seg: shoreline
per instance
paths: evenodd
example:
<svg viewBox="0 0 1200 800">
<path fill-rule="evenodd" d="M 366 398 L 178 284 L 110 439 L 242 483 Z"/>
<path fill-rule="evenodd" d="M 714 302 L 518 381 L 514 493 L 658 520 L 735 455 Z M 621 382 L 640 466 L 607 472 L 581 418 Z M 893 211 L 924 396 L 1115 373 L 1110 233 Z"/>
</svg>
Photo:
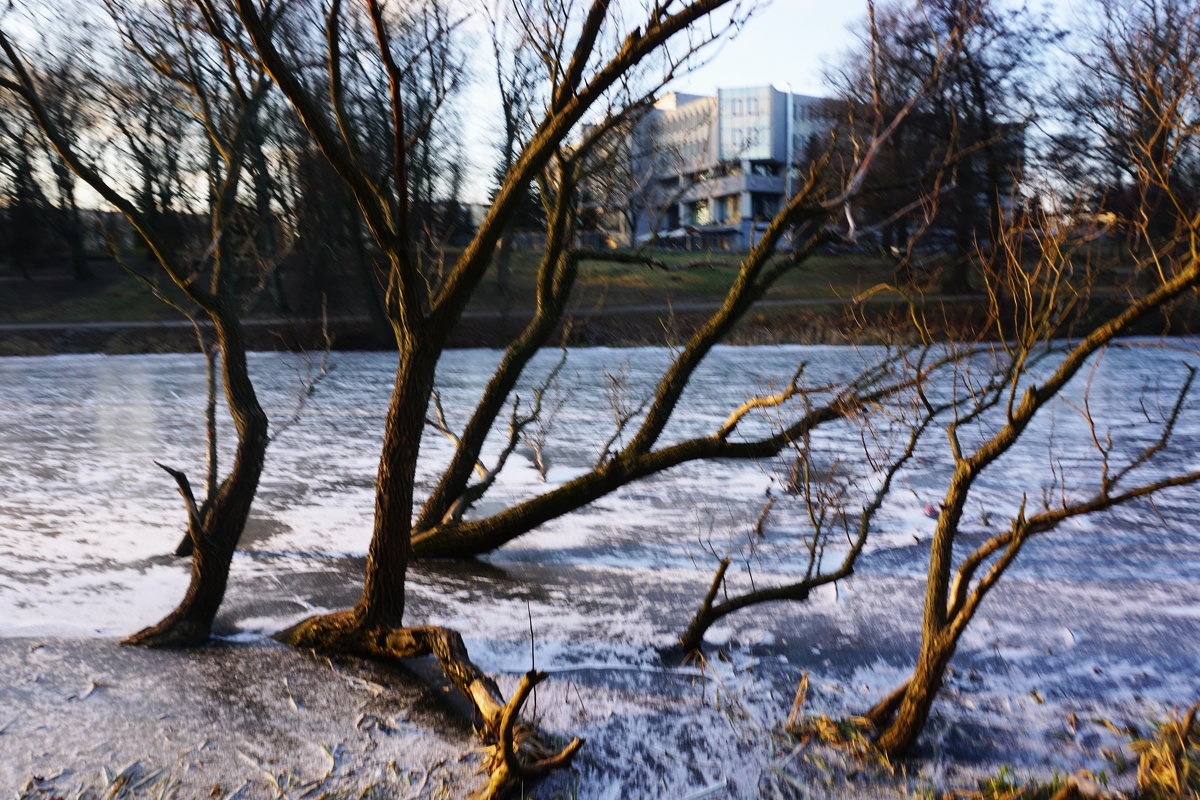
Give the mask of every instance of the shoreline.
<svg viewBox="0 0 1200 800">
<path fill-rule="evenodd" d="M 866 345 L 896 343 L 898 335 L 911 330 L 910 307 L 892 298 L 871 298 L 862 303 L 836 297 L 769 299 L 754 305 L 723 343 L 732 345 L 815 344 Z M 98 320 L 82 322 L 29 322 L 0 324 L 0 357 L 90 353 L 116 354 L 197 353 L 196 328 L 187 320 Z M 630 347 L 680 344 L 704 322 L 717 303 L 695 303 L 651 304 L 575 310 L 545 345 Z M 390 351 L 395 345 L 379 334 L 367 316 L 331 316 L 325 324 L 317 319 L 276 317 L 247 319 L 243 322 L 248 351 L 314 351 L 326 349 L 327 334 L 331 351 Z M 984 296 L 966 295 L 927 298 L 924 309 L 930 334 L 939 341 L 973 336 L 995 339 L 995 327 L 979 312 Z M 468 310 L 449 340 L 448 349 L 504 348 L 517 336 L 532 312 L 522 308 L 509 313 Z M 1163 315 L 1144 318 L 1129 333 L 1136 336 L 1184 336 L 1200 328 L 1200 304 L 1183 304 Z M 1103 313 L 1113 303 L 1101 301 L 1090 312 Z M 1087 318 L 1064 322 L 1065 333 L 1071 326 Z"/>
</svg>

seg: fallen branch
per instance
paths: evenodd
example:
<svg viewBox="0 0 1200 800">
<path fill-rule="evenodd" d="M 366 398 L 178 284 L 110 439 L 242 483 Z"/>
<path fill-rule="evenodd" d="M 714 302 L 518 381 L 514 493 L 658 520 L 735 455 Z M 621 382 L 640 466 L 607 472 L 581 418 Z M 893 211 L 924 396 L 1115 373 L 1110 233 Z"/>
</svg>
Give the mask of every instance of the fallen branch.
<svg viewBox="0 0 1200 800">
<path fill-rule="evenodd" d="M 387 660 L 399 660 L 433 655 L 446 678 L 472 705 L 479 722 L 478 733 L 490 750 L 482 768 L 489 776 L 487 783 L 471 796 L 472 800 L 498 800 L 544 777 L 551 771 L 568 767 L 584 740 L 575 737 L 565 747 L 557 748 L 549 743 L 551 738 L 531 723 L 520 721 L 521 708 L 532 689 L 547 677 L 545 673 L 533 672 L 526 674 L 511 699 L 506 701 L 495 683 L 472 662 L 461 636 L 455 631 L 441 626 L 422 626 L 391 628 L 369 628 L 364 626 L 351 610 L 306 620 L 276 635 L 279 640 L 297 647 L 329 653 L 341 653 Z"/>
</svg>

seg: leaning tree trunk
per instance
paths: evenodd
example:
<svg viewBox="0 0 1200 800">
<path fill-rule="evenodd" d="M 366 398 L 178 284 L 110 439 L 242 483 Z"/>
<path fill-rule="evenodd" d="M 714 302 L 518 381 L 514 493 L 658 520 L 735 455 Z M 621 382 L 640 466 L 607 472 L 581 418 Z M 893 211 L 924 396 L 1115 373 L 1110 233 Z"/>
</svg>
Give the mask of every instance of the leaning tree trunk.
<svg viewBox="0 0 1200 800">
<path fill-rule="evenodd" d="M 438 348 L 403 341 L 388 414 L 377 476 L 374 529 L 368 556 L 363 591 L 357 604 L 350 610 L 311 618 L 299 624 L 284 636 L 285 641 L 319 649 L 320 642 L 326 642 L 334 649 L 343 649 L 348 638 L 369 637 L 379 632 L 402 626 L 405 603 L 405 581 L 411 546 L 413 487 L 421 437 L 424 431 L 426 414 L 432 391 Z"/>
<path fill-rule="evenodd" d="M 410 554 L 415 472 L 440 349 L 430 346 L 416 346 L 402 353 L 388 415 L 376 486 L 376 511 L 372 541 L 368 555 L 363 591 L 354 611 L 362 624 L 369 627 L 401 626 L 404 611 L 406 572 Z"/>
<path fill-rule="evenodd" d="M 403 627 L 406 575 L 411 546 L 414 476 L 439 350 L 427 340 L 415 346 L 411 339 L 403 339 L 377 477 L 375 522 L 361 597 L 353 608 L 306 619 L 275 637 L 301 649 L 395 660 L 434 655 L 448 681 L 471 703 L 481 724 L 480 735 L 491 750 L 483 766 L 489 781 L 471 798 L 481 800 L 510 796 L 519 786 L 569 764 L 582 741 L 577 738 L 561 750 L 547 744 L 549 738 L 529 724 L 517 725 L 518 714 L 531 687 L 546 676 L 540 673 L 528 675 L 507 703 L 495 683 L 472 662 L 459 633 L 440 627 Z"/>
<path fill-rule="evenodd" d="M 160 622 L 129 637 L 123 644 L 156 647 L 188 647 L 203 644 L 209 637 L 214 619 L 224 596 L 232 557 L 245 525 L 263 468 L 268 441 L 268 420 L 259 403 L 250 378 L 240 324 L 236 316 L 222 306 L 210 314 L 221 351 L 226 402 L 234 421 L 238 442 L 231 471 L 219 486 L 211 502 L 202 509 L 198 507 L 184 473 L 171 470 L 187 505 L 189 517 L 188 532 L 193 546 L 191 578 L 186 594 L 176 609 Z"/>
</svg>

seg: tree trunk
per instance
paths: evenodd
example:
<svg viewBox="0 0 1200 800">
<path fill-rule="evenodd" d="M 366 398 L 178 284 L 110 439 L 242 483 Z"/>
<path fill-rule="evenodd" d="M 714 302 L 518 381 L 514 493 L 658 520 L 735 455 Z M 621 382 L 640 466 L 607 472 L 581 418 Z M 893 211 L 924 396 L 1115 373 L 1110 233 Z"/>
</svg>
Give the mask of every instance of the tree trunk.
<svg viewBox="0 0 1200 800">
<path fill-rule="evenodd" d="M 269 165 L 265 153 L 266 135 L 260 115 L 262 110 L 257 108 L 252 113 L 248 138 L 256 216 L 258 227 L 256 238 L 260 259 L 264 261 L 263 268 L 269 270 L 267 277 L 270 296 L 276 309 L 284 313 L 290 313 L 282 277 L 282 264 L 276 262 L 278 248 L 276 230 L 277 223 L 272 206 L 272 182 Z"/>
<path fill-rule="evenodd" d="M 354 610 L 364 624 L 386 626 L 400 626 L 403 616 L 406 571 L 411 547 L 413 500 L 413 485 L 420 444 L 432 390 L 438 352 L 436 347 L 416 346 L 401 355 L 388 415 L 376 486 L 376 511 L 372 541 L 368 556 L 363 592 Z"/>
<path fill-rule="evenodd" d="M 232 469 L 203 513 L 198 510 L 183 473 L 175 474 L 189 507 L 189 528 L 193 545 L 191 583 L 180 605 L 160 622 L 129 637 L 123 644 L 156 647 L 185 647 L 201 645 L 208 639 L 214 619 L 224 596 L 232 557 L 245 525 L 263 468 L 268 441 L 268 420 L 258 401 L 249 374 L 240 323 L 235 313 L 223 307 L 211 314 L 221 351 L 226 399 L 239 439 Z"/>
<path fill-rule="evenodd" d="M 388 415 L 376 486 L 376 512 L 362 595 L 353 609 L 310 618 L 277 635 L 276 639 L 300 648 L 392 660 L 434 655 L 448 681 L 473 705 L 482 740 L 489 746 L 482 770 L 490 775 L 486 785 L 471 796 L 473 800 L 491 800 L 511 796 L 517 789 L 569 764 L 583 740 L 576 739 L 561 750 L 547 744 L 550 738 L 530 724 L 514 725 L 530 684 L 546 676 L 530 674 L 507 704 L 495 683 L 472 662 L 459 633 L 440 627 L 403 627 L 406 573 L 411 549 L 414 475 L 441 342 L 440 337 L 415 334 L 399 341 L 401 354 Z"/>
<path fill-rule="evenodd" d="M 88 280 L 94 277 L 87 262 L 84 224 L 75 198 L 74 185 L 74 175 L 64 163 L 54 160 L 53 171 L 58 190 L 60 206 L 55 214 L 61 234 L 68 247 L 72 271 L 75 279 L 81 281 Z"/>
<path fill-rule="evenodd" d="M 93 279 L 94 275 L 88 263 L 85 235 L 82 219 L 77 207 L 73 205 L 70 211 L 71 216 L 65 232 L 69 248 L 73 277 L 79 281 L 85 281 Z"/>
<path fill-rule="evenodd" d="M 877 709 L 885 705 L 895 706 L 895 713 L 882 729 L 876 740 L 876 744 L 883 753 L 890 757 L 902 756 L 911 751 L 924 727 L 941 684 L 948 664 L 955 651 L 956 641 L 942 634 L 926 632 L 922 640 L 922 648 L 913 674 L 905 687 L 897 707 L 893 697 L 885 698 Z M 874 718 L 886 714 L 867 714 L 877 725 L 883 721 Z"/>
<path fill-rule="evenodd" d="M 547 744 L 550 738 L 530 724 L 514 725 L 530 686 L 546 676 L 530 673 L 511 700 L 506 702 L 495 683 L 472 662 L 459 633 L 440 627 L 403 627 L 406 571 L 411 547 L 413 500 L 413 480 L 441 342 L 438 336 L 426 338 L 416 334 L 399 341 L 401 356 L 388 415 L 376 487 L 376 516 L 361 598 L 352 609 L 309 618 L 278 634 L 276 639 L 300 648 L 392 660 L 434 655 L 447 679 L 473 705 L 484 742 L 491 747 L 482 769 L 490 775 L 487 784 L 472 796 L 473 800 L 491 800 L 512 795 L 521 785 L 536 781 L 553 770 L 567 766 L 583 741 L 576 739 L 560 750 Z"/>
<path fill-rule="evenodd" d="M 405 605 L 405 581 L 411 547 L 414 479 L 420 443 L 432 389 L 439 348 L 426 342 L 415 342 L 415 337 L 399 342 L 401 354 L 388 413 L 376 484 L 376 503 L 373 535 L 368 555 L 363 591 L 357 604 L 349 611 L 315 617 L 295 625 L 283 640 L 293 643 L 306 642 L 305 646 L 314 647 L 323 642 L 336 649 L 344 642 L 402 626 Z"/>
</svg>

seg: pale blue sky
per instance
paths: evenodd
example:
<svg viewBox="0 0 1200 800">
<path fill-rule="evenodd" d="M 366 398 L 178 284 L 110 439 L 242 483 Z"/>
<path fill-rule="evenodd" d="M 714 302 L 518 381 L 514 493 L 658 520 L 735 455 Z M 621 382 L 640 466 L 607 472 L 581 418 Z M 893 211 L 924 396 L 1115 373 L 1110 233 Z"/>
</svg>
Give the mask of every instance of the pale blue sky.
<svg viewBox="0 0 1200 800">
<path fill-rule="evenodd" d="M 820 95 L 825 91 L 823 83 L 824 63 L 835 60 L 853 44 L 853 30 L 866 13 L 866 0 L 768 0 L 737 38 L 727 42 L 711 64 L 678 82 L 679 90 L 710 93 L 721 87 L 773 84 L 779 87 L 790 81 L 795 92 Z M 1050 10 L 1056 25 L 1071 28 L 1072 18 L 1077 12 L 1075 0 L 1009 0 L 1013 6 L 1025 5 L 1034 10 Z"/>
<path fill-rule="evenodd" d="M 740 36 L 723 45 L 719 53 L 710 64 L 678 82 L 678 89 L 704 94 L 712 93 L 719 87 L 745 86 L 773 84 L 781 88 L 790 81 L 794 92 L 818 95 L 824 93 L 822 76 L 824 59 L 840 55 L 852 42 L 848 27 L 864 16 L 866 4 L 863 0 L 774 0 L 756 13 Z"/>
</svg>

